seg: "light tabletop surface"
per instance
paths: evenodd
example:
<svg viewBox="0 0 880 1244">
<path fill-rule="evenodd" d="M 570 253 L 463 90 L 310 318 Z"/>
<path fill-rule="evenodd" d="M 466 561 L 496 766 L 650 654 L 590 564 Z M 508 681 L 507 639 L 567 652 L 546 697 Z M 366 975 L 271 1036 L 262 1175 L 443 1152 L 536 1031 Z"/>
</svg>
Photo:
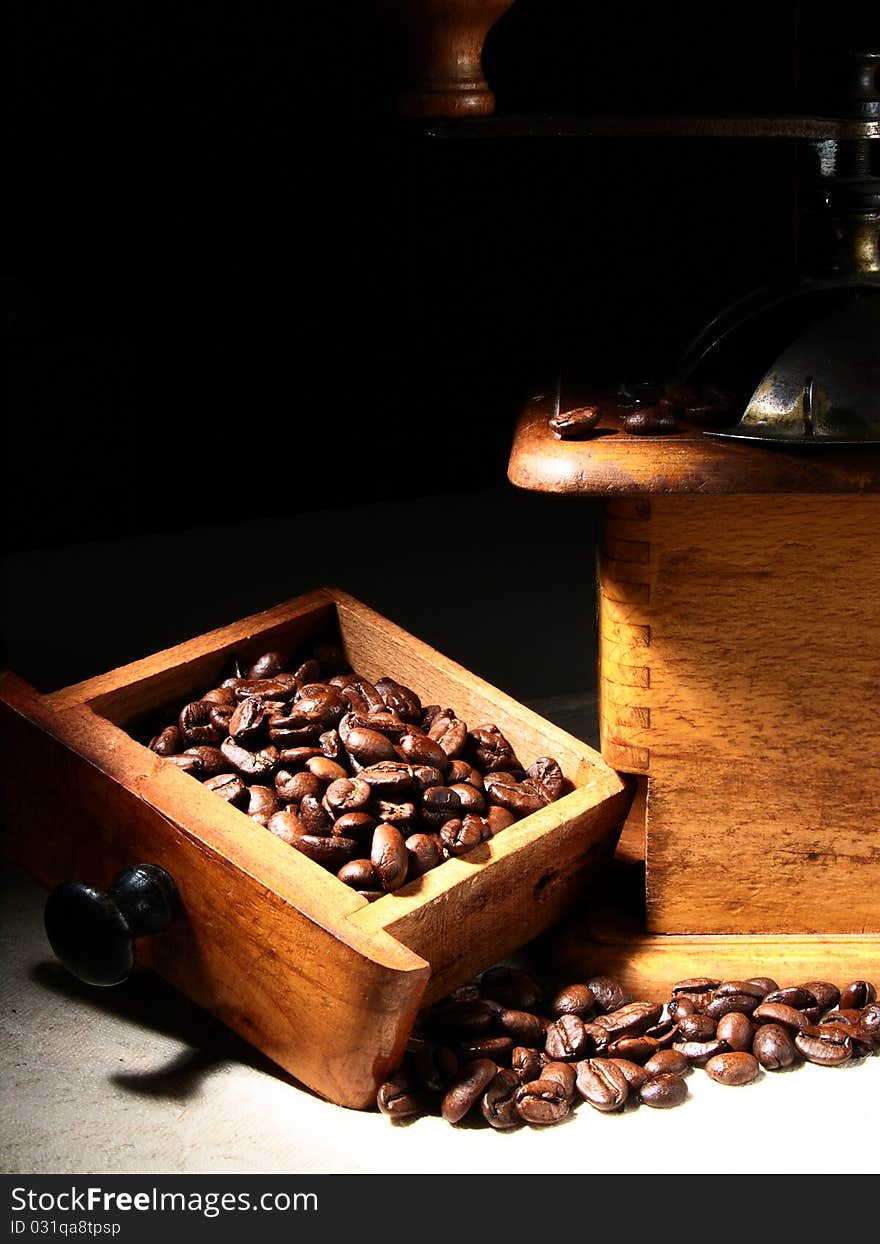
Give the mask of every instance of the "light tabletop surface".
<svg viewBox="0 0 880 1244">
<path fill-rule="evenodd" d="M 452 1127 L 436 1116 L 396 1125 L 377 1112 L 349 1111 L 317 1098 L 154 975 L 145 973 L 110 991 L 78 985 L 53 958 L 41 926 L 45 893 L 17 870 L 7 866 L 3 873 L 2 1056 L 2 1169 L 8 1173 L 310 1174 L 315 1173 L 702 1173 L 879 1173 L 876 1124 L 880 1101 L 880 1056 L 837 1070 L 804 1065 L 791 1072 L 767 1074 L 750 1086 L 734 1089 L 716 1085 L 699 1069 L 689 1074 L 690 1099 L 673 1111 L 642 1108 L 604 1116 L 583 1103 L 561 1126 L 499 1133 L 479 1124 Z M 842 1133 L 846 1143 L 829 1143 L 821 1138 Z"/>
</svg>

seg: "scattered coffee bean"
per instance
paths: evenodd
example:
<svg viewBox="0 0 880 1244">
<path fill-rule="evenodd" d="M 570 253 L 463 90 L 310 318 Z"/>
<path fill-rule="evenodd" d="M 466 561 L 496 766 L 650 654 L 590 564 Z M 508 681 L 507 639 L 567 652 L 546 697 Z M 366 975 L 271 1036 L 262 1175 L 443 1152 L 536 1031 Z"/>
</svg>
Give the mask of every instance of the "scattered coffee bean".
<svg viewBox="0 0 880 1244">
<path fill-rule="evenodd" d="M 641 1104 L 654 1108 L 663 1109 L 673 1108 L 683 1103 L 689 1094 L 686 1082 L 679 1075 L 672 1073 L 663 1073 L 650 1078 L 642 1084 L 638 1091 L 638 1099 Z"/>
<path fill-rule="evenodd" d="M 665 1110 L 683 1103 L 690 1093 L 683 1077 L 694 1067 L 704 1067 L 708 1077 L 727 1087 L 755 1082 L 763 1069 L 774 1071 L 797 1065 L 802 1060 L 833 1067 L 872 1055 L 880 1043 L 880 1004 L 873 1000 L 864 1006 L 826 1010 L 815 1024 L 788 1002 L 764 1002 L 751 1015 L 731 1010 L 716 1020 L 693 1009 L 694 997 L 707 1007 L 713 999 L 777 994 L 802 1003 L 843 1000 L 856 1002 L 873 996 L 870 982 L 859 982 L 847 993 L 826 982 L 782 988 L 768 976 L 722 982 L 703 976 L 677 982 L 665 1004 L 630 998 L 620 984 L 608 976 L 548 987 L 526 970 L 499 964 L 422 1013 L 399 1073 L 379 1089 L 379 1109 L 402 1116 L 435 1110 L 457 1122 L 479 1102 L 485 1124 L 503 1131 L 524 1123 L 542 1127 L 563 1121 L 581 1101 L 606 1114 L 641 1105 Z M 659 1034 L 682 1037 L 690 1029 L 706 1039 L 675 1042 L 661 1049 Z M 589 994 L 598 1013 L 591 1016 Z M 458 1072 L 454 1050 L 463 1060 Z M 563 1007 L 584 1009 L 584 1016 Z"/>
<path fill-rule="evenodd" d="M 760 1065 L 756 1057 L 751 1053 L 732 1051 L 718 1054 L 708 1060 L 705 1065 L 705 1071 L 710 1078 L 721 1084 L 729 1086 L 741 1086 L 751 1082 L 760 1074 Z"/>
<path fill-rule="evenodd" d="M 600 411 L 597 406 L 584 406 L 565 411 L 561 411 L 549 418 L 549 425 L 555 434 L 562 439 L 578 439 L 590 435 L 599 421 Z"/>
</svg>

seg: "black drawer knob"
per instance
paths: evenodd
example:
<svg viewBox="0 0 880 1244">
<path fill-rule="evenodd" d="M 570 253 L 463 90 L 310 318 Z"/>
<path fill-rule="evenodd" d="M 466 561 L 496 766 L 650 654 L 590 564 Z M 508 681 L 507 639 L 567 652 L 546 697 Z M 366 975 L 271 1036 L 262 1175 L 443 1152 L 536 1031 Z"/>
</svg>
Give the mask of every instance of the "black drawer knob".
<svg viewBox="0 0 880 1244">
<path fill-rule="evenodd" d="M 128 977 L 134 966 L 134 938 L 165 931 L 173 920 L 179 904 L 178 893 L 172 877 L 158 865 L 142 864 L 120 871 L 106 891 L 78 882 L 67 882 L 54 889 L 47 899 L 44 916 L 45 930 L 54 953 L 69 972 L 86 984 L 107 986 L 119 984 Z"/>
</svg>

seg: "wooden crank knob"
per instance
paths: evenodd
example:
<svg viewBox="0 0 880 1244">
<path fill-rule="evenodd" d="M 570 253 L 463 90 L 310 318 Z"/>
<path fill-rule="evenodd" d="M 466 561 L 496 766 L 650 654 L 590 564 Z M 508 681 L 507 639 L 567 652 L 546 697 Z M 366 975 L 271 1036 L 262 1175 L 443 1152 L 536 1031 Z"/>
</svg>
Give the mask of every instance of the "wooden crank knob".
<svg viewBox="0 0 880 1244">
<path fill-rule="evenodd" d="M 70 973 L 87 984 L 106 986 L 119 984 L 129 976 L 134 966 L 134 938 L 163 932 L 172 922 L 179 904 L 177 888 L 171 876 L 158 865 L 141 864 L 121 871 L 106 891 L 78 882 L 63 883 L 51 892 L 45 905 L 44 924 L 53 952 Z"/>
</svg>

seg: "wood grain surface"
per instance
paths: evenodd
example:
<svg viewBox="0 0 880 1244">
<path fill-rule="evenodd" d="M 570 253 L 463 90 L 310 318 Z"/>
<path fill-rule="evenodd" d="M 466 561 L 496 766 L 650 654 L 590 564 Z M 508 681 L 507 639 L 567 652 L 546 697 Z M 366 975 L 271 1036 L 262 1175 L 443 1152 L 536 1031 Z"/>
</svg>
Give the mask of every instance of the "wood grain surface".
<svg viewBox="0 0 880 1244">
<path fill-rule="evenodd" d="M 508 467 L 508 479 L 516 486 L 533 491 L 605 497 L 617 495 L 824 493 L 856 494 L 880 492 L 880 446 L 796 448 L 713 439 L 695 428 L 663 436 L 635 436 L 624 433 L 614 415 L 603 415 L 598 424 L 598 434 L 581 441 L 559 440 L 547 422 L 559 408 L 558 389 L 554 382 L 526 404 L 515 431 Z M 590 402 L 589 392 L 562 402 L 565 408 Z"/>
<path fill-rule="evenodd" d="M 876 711 L 880 679 L 880 498 L 805 497 L 691 497 L 618 500 L 607 506 L 600 553 L 600 694 L 603 754 L 616 768 L 648 774 L 647 927 L 654 932 L 857 933 L 880 931 L 880 835 L 874 814 L 880 805 L 880 723 Z"/>
</svg>

